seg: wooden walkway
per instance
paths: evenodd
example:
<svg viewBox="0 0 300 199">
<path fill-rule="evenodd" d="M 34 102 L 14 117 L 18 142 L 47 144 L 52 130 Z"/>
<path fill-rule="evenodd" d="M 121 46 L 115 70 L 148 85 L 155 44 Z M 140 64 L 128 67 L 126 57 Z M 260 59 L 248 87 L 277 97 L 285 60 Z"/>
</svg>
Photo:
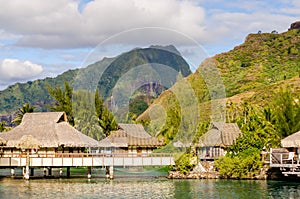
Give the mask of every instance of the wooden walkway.
<svg viewBox="0 0 300 199">
<path fill-rule="evenodd" d="M 159 153 L 154 153 L 147 155 L 140 155 L 142 156 L 127 154 L 115 154 L 111 155 L 95 153 L 96 154 L 86 153 L 60 153 L 58 154 L 54 154 L 50 156 L 44 157 L 40 157 L 37 155 L 31 154 L 27 156 L 26 154 L 15 154 L 0 156 L 0 167 L 5 168 L 23 167 L 27 166 L 31 167 L 75 167 L 82 166 L 93 167 L 116 166 L 124 166 L 122 167 L 131 166 L 160 166 L 175 165 L 173 154 Z"/>
</svg>

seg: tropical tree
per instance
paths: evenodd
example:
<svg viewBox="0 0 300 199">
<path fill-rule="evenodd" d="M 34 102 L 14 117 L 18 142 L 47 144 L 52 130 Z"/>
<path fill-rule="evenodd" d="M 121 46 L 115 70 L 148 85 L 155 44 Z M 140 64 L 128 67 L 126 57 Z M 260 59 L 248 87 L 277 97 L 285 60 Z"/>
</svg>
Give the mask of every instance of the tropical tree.
<svg viewBox="0 0 300 199">
<path fill-rule="evenodd" d="M 16 114 L 16 118 L 11 122 L 18 125 L 21 123 L 22 119 L 25 114 L 25 113 L 29 113 L 33 112 L 36 107 L 32 106 L 28 103 L 26 103 L 21 106 L 23 107 L 18 108 L 18 111 L 14 114 Z"/>
<path fill-rule="evenodd" d="M 75 122 L 73 114 L 72 103 L 72 98 L 73 88 L 69 83 L 65 81 L 64 84 L 64 89 L 58 88 L 60 87 L 54 88 L 48 85 L 48 91 L 50 95 L 54 98 L 55 102 L 49 108 L 53 111 L 61 111 L 65 112 L 68 118 L 68 122 L 73 126 L 75 125 Z"/>
<path fill-rule="evenodd" d="M 97 140 L 103 139 L 105 136 L 101 128 L 98 123 L 98 120 L 95 113 L 95 106 L 91 106 L 91 104 L 94 104 L 94 93 L 90 92 L 86 90 L 79 90 L 73 92 L 73 111 L 75 119 L 75 128 L 86 135 L 87 135 Z"/>
<path fill-rule="evenodd" d="M 255 148 L 261 151 L 265 147 L 278 147 L 280 144 L 280 137 L 271 121 L 271 114 L 269 109 L 267 108 L 262 111 L 248 105 L 244 105 L 242 110 L 247 110 L 247 113 L 245 113 L 239 117 L 238 117 L 236 121 L 242 131 L 242 135 L 239 137 L 237 139 L 233 146 L 229 148 L 230 151 L 236 154 L 247 149 L 251 148 Z"/>
<path fill-rule="evenodd" d="M 259 170 L 263 164 L 260 157 L 260 153 L 264 148 L 277 147 L 280 145 L 280 137 L 277 132 L 274 125 L 272 123 L 272 114 L 269 108 L 267 108 L 261 111 L 253 107 L 248 104 L 244 103 L 242 106 L 242 114 L 236 120 L 242 132 L 242 134 L 237 138 L 235 142 L 232 146 L 228 148 L 228 152 L 225 157 L 220 159 L 216 162 L 216 166 L 221 174 L 226 177 L 243 178 L 250 178 L 259 173 Z"/>
<path fill-rule="evenodd" d="M 278 96 L 272 105 L 271 108 L 273 112 L 274 117 L 273 122 L 281 137 L 285 137 L 300 130 L 300 111 L 299 96 L 293 96 L 291 89 L 288 86 L 284 91 L 281 87 L 281 89 L 279 93 L 278 92 Z"/>
<path fill-rule="evenodd" d="M 0 123 L 0 132 L 2 132 L 6 130 L 6 123 L 7 122 L 3 121 L 1 122 Z"/>
<path fill-rule="evenodd" d="M 104 134 L 107 136 L 109 136 L 111 132 L 112 131 L 117 129 L 118 128 L 116 120 L 114 116 L 110 110 L 104 105 L 104 100 L 99 94 L 99 90 L 97 89 L 95 93 L 95 110 L 97 118 L 99 125 L 102 129 Z"/>
</svg>

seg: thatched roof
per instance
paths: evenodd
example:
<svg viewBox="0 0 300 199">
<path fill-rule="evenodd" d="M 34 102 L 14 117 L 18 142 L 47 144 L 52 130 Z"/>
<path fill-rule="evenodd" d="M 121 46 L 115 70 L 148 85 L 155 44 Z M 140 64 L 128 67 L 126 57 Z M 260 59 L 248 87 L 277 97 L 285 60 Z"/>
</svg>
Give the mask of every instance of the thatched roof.
<svg viewBox="0 0 300 199">
<path fill-rule="evenodd" d="M 287 137 L 281 140 L 281 146 L 286 148 L 293 147 L 297 148 L 300 147 L 300 131 L 299 131 L 295 133 L 294 133 Z"/>
<path fill-rule="evenodd" d="M 19 141 L 18 140 L 17 148 L 24 149 L 34 149 L 32 148 L 38 149 L 40 145 L 40 142 L 36 139 L 34 138 L 30 135 L 24 135 L 24 137 L 23 135 Z"/>
<path fill-rule="evenodd" d="M 117 125 L 119 126 L 119 128 L 128 134 L 133 137 L 142 138 L 149 138 L 152 136 L 150 135 L 145 131 L 143 126 L 140 124 L 125 124 L 121 123 Z"/>
<path fill-rule="evenodd" d="M 142 125 L 138 124 L 119 124 L 120 129 L 111 133 L 111 135 L 104 139 L 99 142 L 99 146 L 102 147 L 127 147 L 131 146 L 142 147 L 154 147 L 163 146 L 164 144 L 163 140 L 159 140 L 155 137 L 151 137 L 144 129 Z"/>
<path fill-rule="evenodd" d="M 128 145 L 127 138 L 125 137 L 115 137 L 113 136 L 114 132 L 111 136 L 109 136 L 106 138 L 99 141 L 99 146 L 102 147 L 106 148 L 109 147 L 128 147 Z"/>
<path fill-rule="evenodd" d="M 0 137 L 0 146 L 6 145 L 7 141 L 6 143 L 6 140 Z"/>
<path fill-rule="evenodd" d="M 240 129 L 236 123 L 225 123 L 215 122 L 211 124 L 211 128 L 207 133 L 200 137 L 198 146 L 202 147 L 207 146 L 212 146 L 227 147 L 232 145 L 236 139 L 241 133 Z"/>
<path fill-rule="evenodd" d="M 68 123 L 66 115 L 64 112 L 44 112 L 40 113 L 26 113 L 23 117 L 21 124 L 10 131 L 6 132 L 0 134 L 0 138 L 7 140 L 6 147 L 18 147 L 18 144 L 24 135 L 29 135 L 38 141 L 40 147 L 57 147 L 61 146 L 68 147 L 88 147 L 97 146 L 98 142 L 92 138 L 88 137 L 77 130 Z"/>
</svg>

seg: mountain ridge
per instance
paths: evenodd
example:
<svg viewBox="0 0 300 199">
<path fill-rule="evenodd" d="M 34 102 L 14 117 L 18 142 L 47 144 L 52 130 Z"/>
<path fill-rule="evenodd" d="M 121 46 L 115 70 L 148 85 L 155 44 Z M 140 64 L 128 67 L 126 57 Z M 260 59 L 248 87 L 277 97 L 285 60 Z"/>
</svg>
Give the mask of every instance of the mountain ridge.
<svg viewBox="0 0 300 199">
<path fill-rule="evenodd" d="M 117 60 L 121 61 L 125 59 L 124 57 L 127 53 L 144 51 L 147 49 L 148 53 L 140 54 L 146 57 L 148 62 L 153 62 L 150 56 L 159 55 L 161 51 L 169 52 L 170 49 L 176 49 L 173 45 L 157 47 L 147 48 L 134 49 L 111 58 L 104 58 L 101 60 L 80 69 L 69 70 L 53 78 L 47 78 L 31 81 L 24 83 L 18 83 L 11 85 L 6 89 L 0 92 L 0 115 L 12 115 L 22 104 L 27 103 L 36 106 L 35 111 L 47 111 L 46 105 L 50 105 L 53 101 L 47 90 L 47 86 L 56 87 L 62 87 L 65 80 L 74 86 L 74 90 L 88 90 L 94 92 L 99 85 L 100 77 L 104 77 L 105 74 L 110 67 Z M 179 71 L 184 70 L 187 76 L 191 72 L 187 63 L 186 64 L 170 66 Z M 182 57 L 169 55 L 167 56 L 170 60 L 179 59 L 183 59 Z M 129 63 L 134 57 L 127 56 L 128 61 L 123 63 Z M 144 60 L 143 56 L 137 56 L 138 59 Z M 162 57 L 156 56 L 157 60 L 163 59 Z M 124 70 L 121 66 L 120 71 Z"/>
</svg>

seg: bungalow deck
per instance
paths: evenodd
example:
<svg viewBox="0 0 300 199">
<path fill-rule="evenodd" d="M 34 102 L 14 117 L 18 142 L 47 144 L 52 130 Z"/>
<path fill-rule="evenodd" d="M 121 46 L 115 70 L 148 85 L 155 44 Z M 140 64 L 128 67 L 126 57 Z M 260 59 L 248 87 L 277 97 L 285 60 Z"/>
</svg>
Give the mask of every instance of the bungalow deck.
<svg viewBox="0 0 300 199">
<path fill-rule="evenodd" d="M 271 149 L 270 152 L 270 167 L 276 168 L 280 168 L 280 169 L 284 175 L 296 175 L 300 177 L 300 159 L 299 155 L 296 155 L 295 152 L 288 151 L 286 148 L 277 148 L 275 149 Z"/>
</svg>

